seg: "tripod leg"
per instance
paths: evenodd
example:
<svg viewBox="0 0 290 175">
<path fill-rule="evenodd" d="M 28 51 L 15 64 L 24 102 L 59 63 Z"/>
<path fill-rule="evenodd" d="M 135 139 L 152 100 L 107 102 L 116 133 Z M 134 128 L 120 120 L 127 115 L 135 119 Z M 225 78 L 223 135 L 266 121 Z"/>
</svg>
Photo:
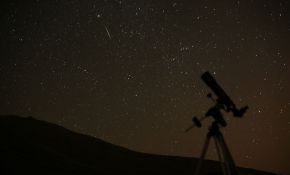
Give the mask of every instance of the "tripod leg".
<svg viewBox="0 0 290 175">
<path fill-rule="evenodd" d="M 222 170 L 224 175 L 227 175 L 225 162 L 224 158 L 225 157 L 221 155 L 221 148 L 220 148 L 221 146 L 217 137 L 215 135 L 214 138 L 215 143 L 218 156 L 219 160 L 220 161 Z"/>
<path fill-rule="evenodd" d="M 221 147 L 223 150 L 225 160 L 227 167 L 228 170 L 230 174 L 235 175 L 239 174 L 238 173 L 236 168 L 235 163 L 227 146 L 223 137 L 221 133 L 218 136 L 221 146 Z"/>
<path fill-rule="evenodd" d="M 199 173 L 202 163 L 202 162 L 204 158 L 208 148 L 210 141 L 211 136 L 209 135 L 207 135 L 202 151 L 200 158 L 196 167 L 194 175 L 199 175 L 200 171 Z"/>
<path fill-rule="evenodd" d="M 230 166 L 229 161 L 226 150 L 225 149 L 225 144 L 224 146 L 223 142 L 219 136 L 217 136 L 218 141 L 220 145 L 221 150 L 224 160 L 224 164 L 225 174 L 229 175 L 231 174 L 231 170 Z"/>
</svg>

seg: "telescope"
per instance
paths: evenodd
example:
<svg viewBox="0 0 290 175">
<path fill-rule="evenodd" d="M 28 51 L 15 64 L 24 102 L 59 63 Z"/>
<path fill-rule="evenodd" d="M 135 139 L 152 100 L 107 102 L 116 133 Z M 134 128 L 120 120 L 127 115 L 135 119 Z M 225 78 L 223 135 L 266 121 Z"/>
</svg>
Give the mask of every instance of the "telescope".
<svg viewBox="0 0 290 175">
<path fill-rule="evenodd" d="M 201 153 L 200 158 L 196 167 L 194 175 L 199 175 L 203 159 L 204 159 L 209 145 L 211 137 L 214 139 L 219 159 L 221 163 L 222 169 L 224 175 L 238 175 L 238 172 L 231 154 L 227 146 L 222 134 L 220 130 L 219 131 L 220 126 L 223 127 L 228 126 L 222 115 L 221 110 L 228 112 L 232 112 L 234 117 L 242 117 L 248 108 L 248 106 L 243 107 L 239 109 L 236 106 L 229 96 L 225 92 L 219 85 L 217 82 L 209 72 L 205 72 L 201 77 L 201 78 L 214 93 L 217 98 L 213 99 L 211 92 L 206 96 L 213 100 L 215 104 L 214 106 L 209 108 L 209 109 L 202 118 L 198 119 L 197 117 L 193 117 L 192 122 L 194 123 L 190 127 L 185 130 L 187 132 L 195 126 L 200 127 L 202 126 L 201 121 L 211 116 L 214 120 L 209 128 L 208 134 L 207 135 L 206 140 Z"/>
</svg>

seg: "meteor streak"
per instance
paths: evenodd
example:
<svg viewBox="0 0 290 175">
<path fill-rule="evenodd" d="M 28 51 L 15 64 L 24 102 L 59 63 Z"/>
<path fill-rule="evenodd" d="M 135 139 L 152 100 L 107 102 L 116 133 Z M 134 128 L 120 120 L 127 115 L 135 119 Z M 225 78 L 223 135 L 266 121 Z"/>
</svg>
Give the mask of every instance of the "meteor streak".
<svg viewBox="0 0 290 175">
<path fill-rule="evenodd" d="M 106 26 L 104 25 L 106 31 L 109 38 L 111 39 L 111 36 Z"/>
</svg>

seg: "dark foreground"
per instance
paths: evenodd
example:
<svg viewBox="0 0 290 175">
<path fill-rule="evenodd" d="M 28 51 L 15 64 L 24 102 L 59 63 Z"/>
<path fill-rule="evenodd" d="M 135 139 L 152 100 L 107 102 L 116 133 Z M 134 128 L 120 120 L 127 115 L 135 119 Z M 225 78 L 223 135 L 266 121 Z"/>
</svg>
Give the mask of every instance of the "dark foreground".
<svg viewBox="0 0 290 175">
<path fill-rule="evenodd" d="M 0 116 L 0 133 L 1 139 L 0 146 L 1 156 L 0 175 L 13 174 L 43 174 L 41 175 L 51 174 L 55 175 L 59 174 L 63 175 L 68 174 L 73 175 L 77 174 L 84 175 L 94 174 L 101 175 L 111 175 L 116 174 L 133 175 L 163 175 L 192 175 L 198 159 L 192 158 L 154 155 L 136 152 L 117 146 L 89 136 L 76 133 L 57 125 L 35 119 L 30 117 L 26 118 L 11 115 L 9 116 Z M 220 174 L 220 164 L 213 161 L 204 161 L 203 174 Z M 251 169 L 239 168 L 240 175 L 270 175 L 272 174 Z"/>
</svg>

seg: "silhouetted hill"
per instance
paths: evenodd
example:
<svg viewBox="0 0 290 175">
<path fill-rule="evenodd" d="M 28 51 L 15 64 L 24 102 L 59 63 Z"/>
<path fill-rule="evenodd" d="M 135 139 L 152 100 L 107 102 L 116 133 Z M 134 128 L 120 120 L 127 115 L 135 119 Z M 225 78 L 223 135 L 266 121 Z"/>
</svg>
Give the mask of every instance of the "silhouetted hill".
<svg viewBox="0 0 290 175">
<path fill-rule="evenodd" d="M 1 145 L 0 143 L 1 157 L 0 174 L 82 174 L 82 175 L 89 174 L 108 175 L 119 174 L 134 175 L 132 174 L 145 175 L 163 174 L 172 175 L 188 175 L 193 174 L 194 166 L 198 159 L 191 158 L 156 155 L 141 153 L 129 150 L 86 135 L 76 133 L 57 125 L 35 119 L 31 117 L 25 118 L 11 115 L 9 116 L 0 116 L 0 127 Z M 216 162 L 207 160 L 204 165 L 209 172 L 217 172 L 220 168 L 220 164 Z M 248 169 L 240 168 L 239 170 L 241 175 L 245 174 L 266 175 L 271 173 L 269 173 Z"/>
</svg>

